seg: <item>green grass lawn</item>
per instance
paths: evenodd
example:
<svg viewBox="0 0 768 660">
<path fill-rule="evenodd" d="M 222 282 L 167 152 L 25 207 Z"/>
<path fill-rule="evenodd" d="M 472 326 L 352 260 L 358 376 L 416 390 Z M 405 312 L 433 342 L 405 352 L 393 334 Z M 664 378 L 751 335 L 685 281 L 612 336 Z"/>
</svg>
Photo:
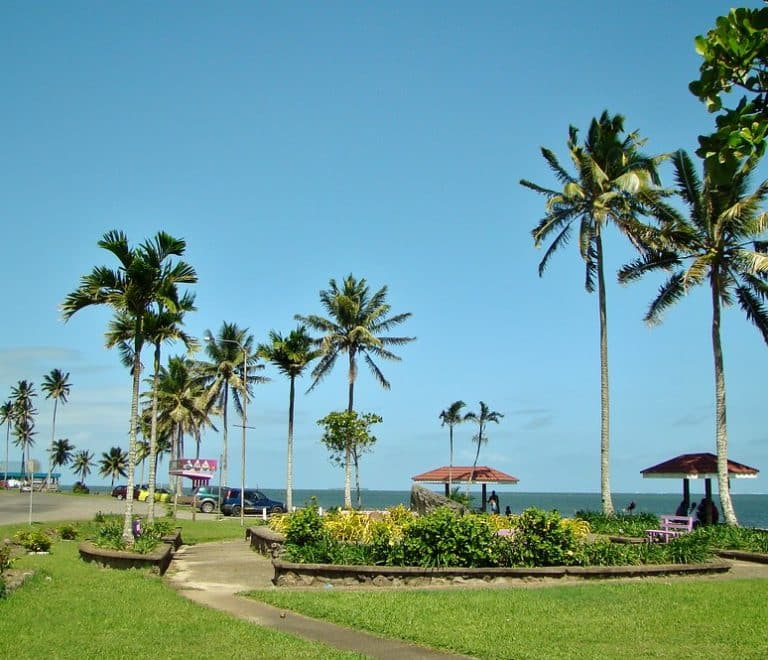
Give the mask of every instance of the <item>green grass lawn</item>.
<svg viewBox="0 0 768 660">
<path fill-rule="evenodd" d="M 114 570 L 83 562 L 77 554 L 77 541 L 55 541 L 50 555 L 23 556 L 13 567 L 35 570 L 35 576 L 7 598 L 0 600 L 0 658 L 94 658 L 211 658 L 346 658 L 358 657 L 246 622 L 195 604 L 181 597 L 160 578 L 146 570 Z M 226 538 L 243 538 L 241 527 L 213 521 L 179 521 L 185 543 Z M 0 541 L 26 525 L 0 526 Z M 56 525 L 47 523 L 39 527 L 45 529 Z"/>
<path fill-rule="evenodd" d="M 645 657 L 743 659 L 768 657 L 766 622 L 768 615 L 768 580 L 696 581 L 643 583 L 601 583 L 533 589 L 421 590 L 341 591 L 283 591 L 255 592 L 252 596 L 267 603 L 370 632 L 482 658 L 628 658 Z"/>
</svg>

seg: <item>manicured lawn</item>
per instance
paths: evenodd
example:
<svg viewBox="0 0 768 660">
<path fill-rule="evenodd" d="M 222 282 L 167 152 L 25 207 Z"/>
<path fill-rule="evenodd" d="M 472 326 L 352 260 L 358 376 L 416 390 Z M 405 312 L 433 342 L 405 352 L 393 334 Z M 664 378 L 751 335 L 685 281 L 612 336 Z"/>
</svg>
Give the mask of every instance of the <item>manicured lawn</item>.
<svg viewBox="0 0 768 660">
<path fill-rule="evenodd" d="M 36 571 L 35 577 L 5 599 L 0 599 L 0 658 L 143 658 L 334 658 L 355 657 L 288 635 L 248 623 L 188 601 L 147 570 L 112 571 L 79 560 L 76 541 L 56 541 L 50 555 L 23 556 L 13 568 L 30 568 Z M 181 521 L 185 542 L 243 537 L 240 527 L 223 523 Z M 26 525 L 0 527 L 0 541 Z"/>
<path fill-rule="evenodd" d="M 768 580 L 696 581 L 643 583 L 605 583 L 531 589 L 507 589 L 395 591 L 283 591 L 255 592 L 252 596 L 267 603 L 345 625 L 434 647 L 484 658 L 571 658 L 686 657 L 747 659 L 768 657 L 766 622 L 768 618 Z"/>
</svg>

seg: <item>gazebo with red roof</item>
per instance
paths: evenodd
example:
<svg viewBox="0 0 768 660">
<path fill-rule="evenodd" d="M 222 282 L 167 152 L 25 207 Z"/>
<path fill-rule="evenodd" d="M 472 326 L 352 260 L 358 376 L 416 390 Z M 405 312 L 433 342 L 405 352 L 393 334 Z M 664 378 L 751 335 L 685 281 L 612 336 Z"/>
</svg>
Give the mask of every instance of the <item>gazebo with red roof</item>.
<svg viewBox="0 0 768 660">
<path fill-rule="evenodd" d="M 687 510 L 690 506 L 690 495 L 689 480 L 694 479 L 705 478 L 705 499 L 712 501 L 712 488 L 711 481 L 712 477 L 717 477 L 717 457 L 711 453 L 693 453 L 684 454 L 640 471 L 644 478 L 683 478 L 683 504 Z M 735 461 L 728 460 L 728 474 L 730 478 L 755 478 L 760 470 Z M 707 516 L 710 510 L 706 507 Z"/>
<path fill-rule="evenodd" d="M 444 466 L 439 468 L 413 476 L 412 480 L 416 482 L 441 483 L 445 484 L 445 496 L 449 497 L 449 483 L 482 483 L 482 510 L 486 511 L 487 494 L 487 483 L 517 484 L 519 480 L 517 477 L 487 466 Z"/>
</svg>

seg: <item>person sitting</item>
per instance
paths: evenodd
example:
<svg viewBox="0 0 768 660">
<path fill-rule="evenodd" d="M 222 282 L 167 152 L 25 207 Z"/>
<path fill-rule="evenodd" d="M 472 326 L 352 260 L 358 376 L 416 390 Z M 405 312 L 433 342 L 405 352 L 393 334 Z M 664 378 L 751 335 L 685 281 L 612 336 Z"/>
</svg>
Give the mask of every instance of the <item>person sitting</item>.
<svg viewBox="0 0 768 660">
<path fill-rule="evenodd" d="M 677 508 L 675 512 L 675 516 L 688 516 L 688 510 L 689 512 L 688 503 L 685 499 L 683 499 Z"/>
<path fill-rule="evenodd" d="M 696 511 L 696 519 L 695 526 L 710 524 L 717 524 L 719 517 L 719 513 L 714 503 L 711 499 L 703 498 L 699 504 Z"/>
</svg>

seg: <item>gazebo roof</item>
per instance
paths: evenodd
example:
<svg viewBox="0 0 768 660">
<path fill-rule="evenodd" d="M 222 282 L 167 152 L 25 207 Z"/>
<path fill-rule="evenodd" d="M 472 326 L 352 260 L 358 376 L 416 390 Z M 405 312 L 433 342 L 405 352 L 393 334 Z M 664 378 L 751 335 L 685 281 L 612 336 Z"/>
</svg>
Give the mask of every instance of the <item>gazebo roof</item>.
<svg viewBox="0 0 768 660">
<path fill-rule="evenodd" d="M 644 478 L 678 478 L 691 479 L 716 477 L 717 473 L 717 457 L 711 453 L 693 453 L 681 455 L 640 471 Z M 728 473 L 731 478 L 755 478 L 760 470 L 728 459 Z"/>
<path fill-rule="evenodd" d="M 413 476 L 412 480 L 418 482 L 449 483 L 449 476 L 452 482 L 468 482 L 473 470 L 472 466 L 444 466 L 439 468 Z M 473 482 L 485 483 L 502 483 L 515 484 L 520 480 L 516 477 L 508 474 L 496 469 L 486 466 L 475 466 L 474 473 Z"/>
</svg>

